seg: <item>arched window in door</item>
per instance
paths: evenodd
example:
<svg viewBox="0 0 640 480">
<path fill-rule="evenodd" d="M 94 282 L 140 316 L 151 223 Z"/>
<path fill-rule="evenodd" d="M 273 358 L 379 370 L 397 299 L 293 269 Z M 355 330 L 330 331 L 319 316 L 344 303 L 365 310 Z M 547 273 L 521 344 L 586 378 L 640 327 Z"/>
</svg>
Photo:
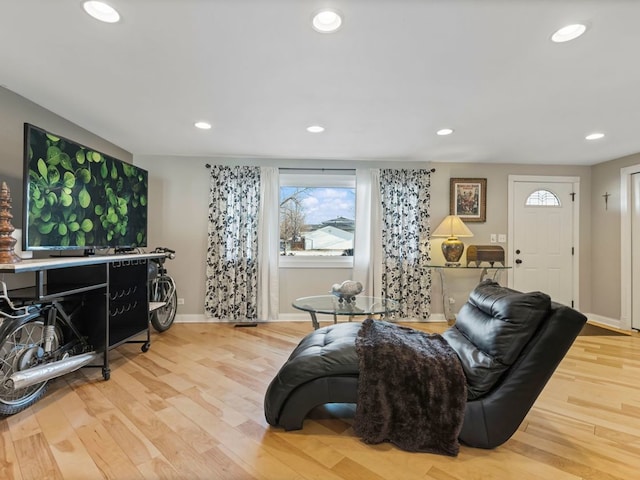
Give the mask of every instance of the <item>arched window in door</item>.
<svg viewBox="0 0 640 480">
<path fill-rule="evenodd" d="M 557 207 L 561 206 L 559 198 L 552 192 L 548 190 L 540 189 L 542 190 L 537 190 L 530 194 L 526 200 L 525 205 L 528 206 L 553 206 Z"/>
</svg>

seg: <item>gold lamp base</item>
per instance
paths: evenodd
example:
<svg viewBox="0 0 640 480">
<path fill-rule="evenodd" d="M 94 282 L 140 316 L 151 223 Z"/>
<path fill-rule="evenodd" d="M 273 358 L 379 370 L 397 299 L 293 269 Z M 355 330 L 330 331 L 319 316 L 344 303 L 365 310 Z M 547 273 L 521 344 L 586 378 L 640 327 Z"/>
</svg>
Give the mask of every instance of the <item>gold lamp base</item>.
<svg viewBox="0 0 640 480">
<path fill-rule="evenodd" d="M 452 236 L 442 242 L 441 248 L 446 262 L 446 266 L 458 266 L 460 265 L 459 261 L 461 257 L 464 250 L 464 243 L 456 237 Z"/>
</svg>

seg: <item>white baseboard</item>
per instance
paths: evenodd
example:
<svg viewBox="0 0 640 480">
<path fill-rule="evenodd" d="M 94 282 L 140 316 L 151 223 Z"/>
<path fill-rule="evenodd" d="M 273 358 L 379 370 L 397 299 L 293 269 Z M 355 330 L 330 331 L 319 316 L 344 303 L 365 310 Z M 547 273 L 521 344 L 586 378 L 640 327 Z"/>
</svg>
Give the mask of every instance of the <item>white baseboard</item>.
<svg viewBox="0 0 640 480">
<path fill-rule="evenodd" d="M 403 319 L 398 319 L 398 321 L 405 323 L 410 323 L 414 322 L 417 323 L 446 322 L 444 314 L 440 313 L 438 314 L 433 314 L 426 320 L 413 318 Z M 295 321 L 310 321 L 310 316 L 301 316 L 295 313 L 281 313 L 276 321 L 292 322 Z M 326 321 L 324 320 L 332 321 L 331 315 L 322 315 L 317 319 L 321 322 Z M 363 319 L 366 317 L 362 316 L 363 317 L 354 317 L 357 318 Z M 340 317 L 338 320 L 340 321 Z"/>
<path fill-rule="evenodd" d="M 208 317 L 203 314 L 177 314 L 174 322 L 177 323 L 242 323 L 240 322 Z M 269 321 L 272 322 L 311 322 L 311 318 L 309 314 L 287 313 L 281 313 L 277 319 Z M 444 314 L 440 313 L 438 314 L 432 314 L 427 320 L 413 319 L 402 319 L 398 321 L 409 323 L 413 322 L 417 323 L 446 322 Z M 328 321 L 332 321 L 331 315 L 322 315 L 319 319 L 320 322 Z"/>
<path fill-rule="evenodd" d="M 619 329 L 626 330 L 623 328 L 619 319 L 614 319 L 591 313 L 584 313 L 585 317 L 586 316 L 590 322 L 591 321 Z"/>
<path fill-rule="evenodd" d="M 177 314 L 174 323 L 243 323 L 239 321 L 208 317 L 203 314 Z M 281 314 L 278 319 L 272 320 L 270 322 L 311 322 L 310 316 L 306 315 L 292 314 Z"/>
<path fill-rule="evenodd" d="M 177 323 L 222 323 L 222 320 L 207 317 L 203 314 L 177 314 L 174 322 Z"/>
<path fill-rule="evenodd" d="M 311 322 L 311 317 L 309 314 L 301 312 L 302 313 L 279 313 L 278 318 L 271 321 L 284 322 Z M 323 315 L 319 319 L 319 321 L 323 321 L 324 317 L 331 320 L 331 316 Z"/>
</svg>

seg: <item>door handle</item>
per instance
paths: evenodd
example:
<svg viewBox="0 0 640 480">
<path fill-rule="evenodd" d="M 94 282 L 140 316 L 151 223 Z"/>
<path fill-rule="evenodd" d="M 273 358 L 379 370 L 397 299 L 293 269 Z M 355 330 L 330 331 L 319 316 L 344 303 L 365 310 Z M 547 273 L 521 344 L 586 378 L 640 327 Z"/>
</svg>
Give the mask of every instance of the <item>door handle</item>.
<svg viewBox="0 0 640 480">
<path fill-rule="evenodd" d="M 517 264 L 521 264 L 523 263 L 521 259 L 516 259 L 515 262 Z"/>
</svg>

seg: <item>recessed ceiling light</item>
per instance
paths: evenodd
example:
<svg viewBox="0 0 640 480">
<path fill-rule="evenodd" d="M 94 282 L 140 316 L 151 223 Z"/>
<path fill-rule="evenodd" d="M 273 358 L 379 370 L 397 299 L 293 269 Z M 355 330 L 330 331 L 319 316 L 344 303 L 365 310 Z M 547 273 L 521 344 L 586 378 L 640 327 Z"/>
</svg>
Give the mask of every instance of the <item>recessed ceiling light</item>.
<svg viewBox="0 0 640 480">
<path fill-rule="evenodd" d="M 206 122 L 202 121 L 199 121 L 194 124 L 196 128 L 207 130 L 212 128 L 212 125 Z"/>
<path fill-rule="evenodd" d="M 603 133 L 596 132 L 588 135 L 584 138 L 587 140 L 595 140 L 603 138 L 606 135 Z"/>
<path fill-rule="evenodd" d="M 307 129 L 306 130 L 311 133 L 320 133 L 324 131 L 325 130 L 324 127 L 323 127 L 319 125 L 314 125 L 307 127 Z"/>
<path fill-rule="evenodd" d="M 559 29 L 551 36 L 551 40 L 556 43 L 561 43 L 565 42 L 570 41 L 577 38 L 583 34 L 586 30 L 586 26 L 582 24 L 571 24 L 573 25 L 568 25 Z"/>
<path fill-rule="evenodd" d="M 449 128 L 444 128 L 437 131 L 436 134 L 440 136 L 444 136 L 452 134 L 454 131 L 453 129 Z"/>
<path fill-rule="evenodd" d="M 89 15 L 98 20 L 107 23 L 115 23 L 120 20 L 120 16 L 118 12 L 112 7 L 104 2 L 98 1 L 85 1 L 83 4 L 83 8 Z"/>
<path fill-rule="evenodd" d="M 327 9 L 317 12 L 314 16 L 312 21 L 312 25 L 315 30 L 321 33 L 329 33 L 334 32 L 339 29 L 342 23 L 342 18 L 336 11 Z"/>
</svg>

